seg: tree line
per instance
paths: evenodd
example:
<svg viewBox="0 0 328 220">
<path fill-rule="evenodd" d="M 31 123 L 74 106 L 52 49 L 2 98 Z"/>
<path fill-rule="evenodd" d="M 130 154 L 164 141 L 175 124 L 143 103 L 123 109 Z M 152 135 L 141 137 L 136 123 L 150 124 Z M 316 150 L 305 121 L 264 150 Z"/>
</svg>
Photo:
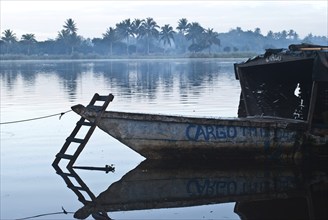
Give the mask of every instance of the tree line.
<svg viewBox="0 0 328 220">
<path fill-rule="evenodd" d="M 277 32 L 270 31 L 264 36 L 261 32 L 260 27 L 253 30 L 244 31 L 239 26 L 226 33 L 219 33 L 210 28 L 204 28 L 197 22 L 190 22 L 185 18 L 180 19 L 175 29 L 169 24 L 160 27 L 153 18 L 149 17 L 145 19 L 126 19 L 107 29 L 100 38 L 87 39 L 78 34 L 78 30 L 76 22 L 71 18 L 67 19 L 64 23 L 62 30 L 58 31 L 56 38 L 43 41 L 37 41 L 35 35 L 32 33 L 23 34 L 19 40 L 13 30 L 8 29 L 3 31 L 0 43 L 1 55 L 23 54 L 24 55 L 39 55 L 43 56 L 52 55 L 99 55 L 108 57 L 115 56 L 146 55 L 169 54 L 171 55 L 193 53 L 207 53 L 252 52 L 261 52 L 268 48 L 286 48 L 289 44 L 296 43 L 309 43 L 327 45 L 327 36 L 315 36 L 310 33 L 304 39 L 300 39 L 298 34 L 293 30 Z"/>
</svg>

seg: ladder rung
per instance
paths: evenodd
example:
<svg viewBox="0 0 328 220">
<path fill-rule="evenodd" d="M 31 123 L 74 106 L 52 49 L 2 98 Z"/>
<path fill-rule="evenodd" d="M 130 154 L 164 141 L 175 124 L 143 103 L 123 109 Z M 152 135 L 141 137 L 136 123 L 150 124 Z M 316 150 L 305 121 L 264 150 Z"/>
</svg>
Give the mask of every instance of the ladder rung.
<svg viewBox="0 0 328 220">
<path fill-rule="evenodd" d="M 89 107 L 91 109 L 95 111 L 101 111 L 103 107 L 104 106 L 93 105 Z"/>
<path fill-rule="evenodd" d="M 90 110 L 94 111 L 99 112 L 103 110 L 103 106 L 92 105 L 88 105 L 87 108 Z"/>
<path fill-rule="evenodd" d="M 69 188 L 82 191 L 85 191 L 85 189 L 79 186 L 76 186 L 72 185 L 67 187 L 69 187 Z"/>
<path fill-rule="evenodd" d="M 61 173 L 57 172 L 58 175 L 64 176 L 75 177 L 74 175 L 70 173 L 66 173 L 62 172 Z"/>
<path fill-rule="evenodd" d="M 87 121 L 81 122 L 83 121 L 79 121 L 78 123 L 77 121 L 77 125 L 80 125 L 91 126 L 94 124 L 92 123 Z"/>
<path fill-rule="evenodd" d="M 69 159 L 69 160 L 75 157 L 72 155 L 65 154 L 59 153 L 55 156 L 58 158 Z"/>
<path fill-rule="evenodd" d="M 70 142 L 83 143 L 84 141 L 84 139 L 75 138 L 71 137 L 68 137 L 66 140 Z"/>
<path fill-rule="evenodd" d="M 108 98 L 108 96 L 103 96 L 99 95 L 96 100 L 99 101 L 106 101 Z"/>
</svg>

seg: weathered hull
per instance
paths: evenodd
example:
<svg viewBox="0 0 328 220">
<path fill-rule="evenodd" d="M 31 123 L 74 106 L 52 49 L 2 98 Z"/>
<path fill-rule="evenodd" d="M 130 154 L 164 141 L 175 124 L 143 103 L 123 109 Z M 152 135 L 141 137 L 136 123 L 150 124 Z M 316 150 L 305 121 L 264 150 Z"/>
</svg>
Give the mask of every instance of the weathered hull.
<svg viewBox="0 0 328 220">
<path fill-rule="evenodd" d="M 300 149 L 303 134 L 306 129 L 306 124 L 302 121 L 274 118 L 235 118 L 231 119 L 213 118 L 201 118 L 172 116 L 148 114 L 116 112 L 104 112 L 101 119 L 97 125 L 101 129 L 146 158 L 151 159 L 186 158 L 198 158 L 205 159 L 226 158 L 226 157 L 247 159 L 252 158 L 275 158 L 284 157 L 293 158 Z M 93 122 L 98 111 L 78 105 L 71 108 L 83 117 Z"/>
</svg>

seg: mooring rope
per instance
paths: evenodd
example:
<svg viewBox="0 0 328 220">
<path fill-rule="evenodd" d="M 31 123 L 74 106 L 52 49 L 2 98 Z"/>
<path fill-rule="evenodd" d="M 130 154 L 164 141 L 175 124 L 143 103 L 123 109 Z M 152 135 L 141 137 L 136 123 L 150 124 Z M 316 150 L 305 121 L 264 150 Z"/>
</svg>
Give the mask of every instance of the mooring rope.
<svg viewBox="0 0 328 220">
<path fill-rule="evenodd" d="M 58 116 L 59 114 L 59 118 L 60 120 L 62 116 L 67 113 L 73 110 L 69 110 L 67 111 L 55 114 L 45 116 L 34 118 L 27 119 L 14 121 L 5 122 L 1 122 L 0 125 L 9 124 L 18 123 L 31 121 L 36 120 L 38 120 L 51 117 Z"/>
<path fill-rule="evenodd" d="M 40 217 L 52 215 L 64 214 L 68 215 L 66 214 L 74 214 L 74 212 L 67 212 L 62 206 L 62 210 L 61 212 L 49 213 L 37 215 L 29 217 L 21 218 L 15 220 L 23 220 L 32 219 Z"/>
</svg>

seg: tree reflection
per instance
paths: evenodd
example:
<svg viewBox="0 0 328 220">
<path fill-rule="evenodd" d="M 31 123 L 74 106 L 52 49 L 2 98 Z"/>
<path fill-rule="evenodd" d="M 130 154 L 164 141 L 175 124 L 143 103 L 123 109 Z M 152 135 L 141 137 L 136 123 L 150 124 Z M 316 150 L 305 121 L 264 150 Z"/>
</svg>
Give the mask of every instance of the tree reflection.
<svg viewBox="0 0 328 220">
<path fill-rule="evenodd" d="M 70 101 L 74 101 L 76 98 L 77 88 L 79 88 L 82 80 L 87 73 L 92 73 L 94 78 L 101 77 L 104 79 L 104 85 L 110 90 L 115 90 L 122 96 L 126 98 L 146 99 L 153 100 L 157 98 L 159 92 L 164 91 L 166 95 L 172 93 L 177 89 L 181 99 L 185 99 L 189 96 L 199 96 L 207 86 L 218 82 L 219 78 L 221 74 L 228 74 L 233 75 L 233 68 L 232 61 L 224 64 L 218 60 L 198 59 L 152 60 L 120 60 L 98 61 L 44 61 L 22 62 L 2 62 L 0 71 L 2 83 L 12 91 L 17 84 L 18 77 L 22 79 L 24 85 L 34 86 L 37 78 L 39 74 L 50 76 L 56 75 L 59 83 L 67 94 Z"/>
<path fill-rule="evenodd" d="M 73 101 L 76 99 L 76 95 L 78 84 L 78 78 L 81 77 L 82 72 L 86 70 L 87 67 L 83 66 L 83 64 L 81 63 L 71 62 L 65 63 L 67 62 L 63 63 L 60 63 L 56 64 L 56 69 L 57 69 L 56 73 L 58 76 L 63 87 L 65 92 L 67 93 L 69 101 Z"/>
</svg>

